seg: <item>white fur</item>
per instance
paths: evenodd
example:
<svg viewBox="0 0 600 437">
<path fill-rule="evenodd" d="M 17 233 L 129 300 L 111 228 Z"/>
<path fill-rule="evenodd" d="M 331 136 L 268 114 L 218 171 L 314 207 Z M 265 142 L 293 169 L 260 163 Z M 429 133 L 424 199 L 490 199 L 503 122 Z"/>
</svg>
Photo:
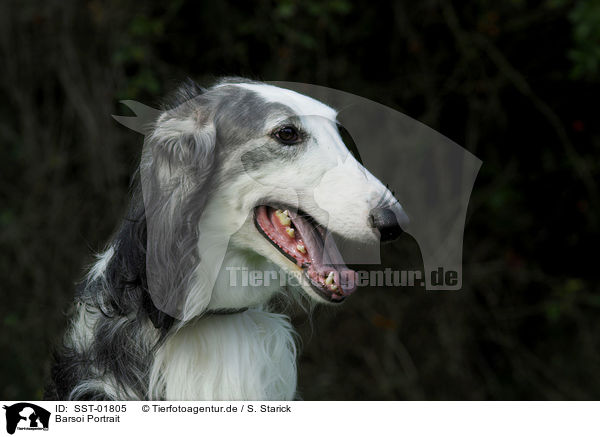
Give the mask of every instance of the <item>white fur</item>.
<svg viewBox="0 0 600 437">
<path fill-rule="evenodd" d="M 278 87 L 271 85 L 255 83 L 243 83 L 236 85 L 242 88 L 250 90 L 255 92 L 268 102 L 276 102 L 290 107 L 296 114 L 304 116 L 319 116 L 334 121 L 337 115 L 335 110 L 321 102 L 304 95 L 291 90 Z"/>
<path fill-rule="evenodd" d="M 90 346 L 94 339 L 94 329 L 99 316 L 98 310 L 79 303 L 76 307 L 76 314 L 72 321 L 71 327 L 66 337 L 66 344 L 78 350 L 87 350 Z M 69 399 L 78 399 L 81 395 L 89 392 L 100 391 L 115 399 L 120 398 L 118 389 L 116 384 L 109 375 L 103 374 L 97 368 L 93 368 L 91 377 L 88 380 L 80 381 L 70 394 Z M 102 276 L 103 271 L 100 271 L 100 267 L 106 268 L 106 261 L 105 257 L 99 257 L 98 261 L 93 268 L 100 273 L 96 277 Z"/>
<path fill-rule="evenodd" d="M 157 353 L 150 380 L 150 394 L 153 399 L 186 400 L 194 399 L 213 400 L 293 400 L 296 387 L 296 349 L 293 337 L 293 329 L 287 317 L 256 309 L 239 314 L 214 316 L 201 319 L 185 326 L 167 340 Z"/>
<path fill-rule="evenodd" d="M 88 280 L 93 281 L 102 276 L 107 267 L 108 264 L 114 253 L 114 248 L 111 246 L 103 253 L 96 256 L 96 261 L 88 273 Z"/>
</svg>

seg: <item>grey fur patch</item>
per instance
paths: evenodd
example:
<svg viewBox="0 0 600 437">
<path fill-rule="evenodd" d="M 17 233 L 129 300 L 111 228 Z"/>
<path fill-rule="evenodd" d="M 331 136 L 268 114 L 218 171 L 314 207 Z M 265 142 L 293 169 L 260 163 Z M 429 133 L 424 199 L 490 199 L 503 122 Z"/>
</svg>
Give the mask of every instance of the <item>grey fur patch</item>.
<svg viewBox="0 0 600 437">
<path fill-rule="evenodd" d="M 255 92 L 223 82 L 207 90 L 188 84 L 178 91 L 173 101 L 178 105 L 169 109 L 158 120 L 145 142 L 142 163 L 140 168 L 148 234 L 147 252 L 146 256 L 149 292 L 156 308 L 181 320 L 192 281 L 199 279 L 192 277 L 202 259 L 197 252 L 199 233 L 198 225 L 205 207 L 219 183 L 224 183 L 243 169 L 230 162 L 239 159 L 240 148 L 251 139 L 265 138 L 265 145 L 245 153 L 245 163 L 254 169 L 262 161 L 263 166 L 281 159 L 294 159 L 294 147 L 278 145 L 265 130 L 265 124 L 271 116 L 294 118 L 295 114 L 289 107 L 280 103 L 267 102 Z"/>
</svg>

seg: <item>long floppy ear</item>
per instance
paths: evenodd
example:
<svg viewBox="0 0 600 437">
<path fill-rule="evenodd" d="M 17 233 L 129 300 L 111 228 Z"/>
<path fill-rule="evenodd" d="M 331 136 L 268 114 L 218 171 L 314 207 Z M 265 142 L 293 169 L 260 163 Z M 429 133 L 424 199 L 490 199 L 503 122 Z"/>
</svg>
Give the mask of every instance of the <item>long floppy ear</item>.
<svg viewBox="0 0 600 437">
<path fill-rule="evenodd" d="M 149 294 L 156 308 L 177 319 L 183 320 L 186 301 L 190 289 L 193 285 L 196 268 L 201 261 L 197 246 L 199 234 L 198 225 L 208 198 L 215 153 L 216 134 L 209 108 L 200 96 L 181 104 L 177 108 L 165 112 L 158 119 L 152 131 L 145 141 L 140 171 L 147 226 L 146 268 Z M 210 300 L 210 292 L 195 297 L 197 308 L 204 309 Z"/>
</svg>

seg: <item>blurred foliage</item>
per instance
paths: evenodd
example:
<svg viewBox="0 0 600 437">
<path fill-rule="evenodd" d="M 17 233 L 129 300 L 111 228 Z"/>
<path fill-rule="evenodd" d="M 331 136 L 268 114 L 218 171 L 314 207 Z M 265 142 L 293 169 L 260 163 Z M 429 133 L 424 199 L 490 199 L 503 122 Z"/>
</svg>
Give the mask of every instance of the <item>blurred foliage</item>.
<svg viewBox="0 0 600 437">
<path fill-rule="evenodd" d="M 548 0 L 547 4 L 549 8 L 556 8 L 560 10 L 564 10 L 568 8 L 569 11 L 567 16 L 572 28 L 572 47 L 567 54 L 572 63 L 571 78 L 576 79 L 596 80 L 600 79 L 600 3 L 596 0 Z"/>
<path fill-rule="evenodd" d="M 574 65 L 572 72 L 573 78 L 585 78 L 598 80 L 600 71 L 600 2 L 593 0 L 579 0 L 575 5 L 569 15 L 569 19 L 573 27 L 573 36 L 575 48 L 569 52 L 569 56 Z"/>
<path fill-rule="evenodd" d="M 117 101 L 132 98 L 154 106 L 177 82 L 190 75 L 206 85 L 221 75 L 240 75 L 258 79 L 298 81 L 333 87 L 381 102 L 426 123 L 476 154 L 484 162 L 471 200 L 464 244 L 464 290 L 456 293 L 427 293 L 420 289 L 364 289 L 338 311 L 319 309 L 312 325 L 301 314 L 294 318 L 305 339 L 300 367 L 300 393 L 304 399 L 595 399 L 600 392 L 600 296 L 596 268 L 599 226 L 598 190 L 600 139 L 597 104 L 600 51 L 600 4 L 595 0 L 528 2 L 522 0 L 457 2 L 434 0 L 407 2 L 261 0 L 254 2 L 161 2 L 49 0 L 45 2 L 5 1 L 0 7 L 0 178 L 0 326 L 0 399 L 40 398 L 52 348 L 66 325 L 65 315 L 77 280 L 96 251 L 101 250 L 125 210 L 128 184 L 141 148 L 141 137 L 118 126 L 109 116 L 123 110 Z M 383 252 L 386 265 L 399 268 L 420 267 L 420 256 L 414 240 L 407 236 Z"/>
</svg>

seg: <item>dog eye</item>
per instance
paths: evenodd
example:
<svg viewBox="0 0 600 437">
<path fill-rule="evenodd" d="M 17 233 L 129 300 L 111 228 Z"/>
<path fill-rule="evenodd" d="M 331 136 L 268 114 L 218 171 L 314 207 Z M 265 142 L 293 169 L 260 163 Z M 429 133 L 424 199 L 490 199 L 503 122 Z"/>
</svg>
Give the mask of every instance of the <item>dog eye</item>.
<svg viewBox="0 0 600 437">
<path fill-rule="evenodd" d="M 291 145 L 296 144 L 301 141 L 301 135 L 295 127 L 291 126 L 284 126 L 275 132 L 274 135 L 280 142 L 287 145 Z"/>
</svg>

